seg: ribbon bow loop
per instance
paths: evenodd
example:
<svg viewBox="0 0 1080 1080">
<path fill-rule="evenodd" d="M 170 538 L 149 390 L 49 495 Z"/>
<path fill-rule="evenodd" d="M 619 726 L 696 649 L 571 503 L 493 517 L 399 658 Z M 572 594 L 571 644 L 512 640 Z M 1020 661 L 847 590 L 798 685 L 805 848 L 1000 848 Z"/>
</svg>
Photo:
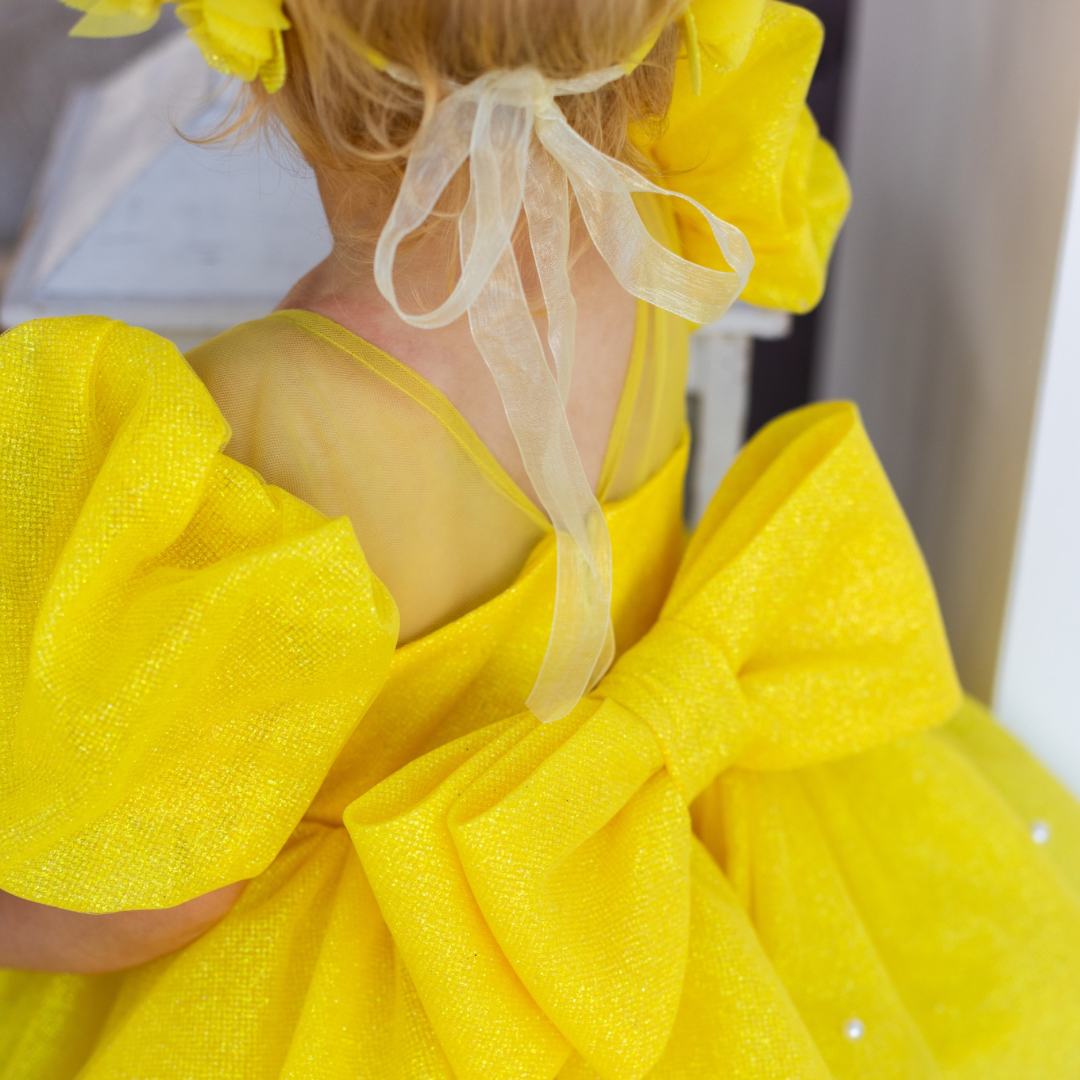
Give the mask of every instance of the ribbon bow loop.
<svg viewBox="0 0 1080 1080">
<path fill-rule="evenodd" d="M 653 733 L 616 705 L 587 701 L 559 725 L 543 725 L 528 716 L 494 725 L 421 758 L 350 805 L 344 818 L 375 895 L 440 1045 L 460 1080 L 509 1080 L 523 1076 L 554 1077 L 574 1050 L 604 1079 L 631 1080 L 644 1076 L 663 1052 L 678 1009 L 689 943 L 691 834 L 686 806 L 667 776 Z"/>
<path fill-rule="evenodd" d="M 749 447 L 731 471 L 692 540 L 657 625 L 621 659 L 596 692 L 616 699 L 649 723 L 664 750 L 668 770 L 689 802 L 724 768 L 790 769 L 853 754 L 904 734 L 943 722 L 960 704 L 960 692 L 933 588 L 913 535 L 851 404 L 833 403 L 808 408 L 776 422 Z"/>
</svg>

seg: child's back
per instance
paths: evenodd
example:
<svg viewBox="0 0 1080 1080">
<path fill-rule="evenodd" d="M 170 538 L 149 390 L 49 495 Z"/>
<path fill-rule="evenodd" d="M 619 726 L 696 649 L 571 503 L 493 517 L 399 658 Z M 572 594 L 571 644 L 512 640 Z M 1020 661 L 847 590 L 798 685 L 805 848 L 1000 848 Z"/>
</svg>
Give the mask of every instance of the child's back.
<svg viewBox="0 0 1080 1080">
<path fill-rule="evenodd" d="M 370 275 L 350 274 L 347 264 L 333 257 L 293 288 L 277 316 L 236 329 L 196 349 L 188 358 L 215 398 L 233 430 L 228 453 L 330 516 L 348 515 L 374 570 L 389 588 L 401 613 L 401 640 L 408 641 L 464 613 L 508 586 L 549 526 L 521 460 L 495 384 L 463 319 L 439 330 L 416 329 L 401 322 L 379 294 Z M 638 302 L 621 288 L 593 246 L 585 244 L 573 268 L 578 305 L 576 361 L 566 412 L 591 485 L 603 502 L 628 496 L 672 455 L 683 433 L 687 324 Z M 542 335 L 547 332 L 542 311 L 535 321 Z M 407 277 L 399 286 L 407 293 L 413 286 Z M 445 262 L 435 272 L 445 280 Z"/>
</svg>

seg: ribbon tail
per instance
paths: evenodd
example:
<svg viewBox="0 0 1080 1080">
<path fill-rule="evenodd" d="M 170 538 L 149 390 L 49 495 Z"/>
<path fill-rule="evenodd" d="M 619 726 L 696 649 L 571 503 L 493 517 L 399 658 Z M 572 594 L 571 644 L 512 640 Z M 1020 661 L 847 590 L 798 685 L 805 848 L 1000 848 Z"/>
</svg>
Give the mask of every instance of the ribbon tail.
<svg viewBox="0 0 1080 1080">
<path fill-rule="evenodd" d="M 545 359 L 539 335 L 530 314 L 514 255 L 508 248 L 468 315 L 473 336 L 495 380 L 527 473 L 555 528 L 557 545 L 557 583 L 552 630 L 538 679 L 526 704 L 541 721 L 557 720 L 568 713 L 604 671 L 603 660 L 608 654 L 612 578 L 611 547 L 605 519 L 585 473 L 569 425 L 557 383 Z"/>
<path fill-rule="evenodd" d="M 542 146 L 534 144 L 531 149 L 526 181 L 524 205 L 529 227 L 530 241 L 548 319 L 548 340 L 555 362 L 560 393 L 564 404 L 569 398 L 575 352 L 577 309 L 568 269 L 570 250 L 570 215 L 567 178 L 565 172 Z"/>
<path fill-rule="evenodd" d="M 575 132 L 556 107 L 537 116 L 536 130 L 541 142 L 566 172 L 593 242 L 623 287 L 635 297 L 701 325 L 720 318 L 745 288 L 754 259 L 744 235 L 732 224 L 722 221 L 694 199 L 652 183 L 629 166 L 602 153 Z M 653 194 L 686 200 L 704 216 L 731 271 L 720 271 L 698 265 L 667 249 L 650 235 L 634 203 L 632 193 Z"/>
</svg>

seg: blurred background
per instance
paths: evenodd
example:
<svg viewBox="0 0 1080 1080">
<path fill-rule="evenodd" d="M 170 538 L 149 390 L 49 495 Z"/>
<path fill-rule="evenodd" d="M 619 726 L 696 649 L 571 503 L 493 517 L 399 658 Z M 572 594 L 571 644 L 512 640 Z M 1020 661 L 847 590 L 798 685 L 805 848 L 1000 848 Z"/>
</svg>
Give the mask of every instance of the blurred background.
<svg viewBox="0 0 1080 1080">
<path fill-rule="evenodd" d="M 852 178 L 855 200 L 823 306 L 810 315 L 785 320 L 745 311 L 697 349 L 694 414 L 713 469 L 701 484 L 706 494 L 737 442 L 777 414 L 819 396 L 855 399 L 913 525 L 936 582 L 963 680 L 1080 792 L 1080 711 L 1076 707 L 1080 662 L 1080 172 L 1076 165 L 1080 89 L 1080 3 L 1070 0 L 804 0 L 826 25 L 826 44 L 810 101 L 823 132 L 838 145 Z M 109 121 L 133 97 L 176 99 L 145 70 L 117 78 L 145 49 L 170 49 L 171 15 L 147 36 L 113 41 L 79 41 L 65 37 L 77 14 L 52 0 L 0 0 L 0 280 L 8 278 L 2 315 L 9 323 L 36 313 L 93 310 L 124 313 L 193 341 L 227 319 L 250 317 L 271 304 L 279 284 L 329 243 L 307 178 L 240 154 L 219 153 L 212 169 L 192 146 L 127 155 L 121 167 L 95 160 L 75 137 L 78 129 Z M 243 223 L 251 242 L 220 248 L 196 233 L 195 194 L 220 200 L 222 221 Z M 146 288 L 146 259 L 158 259 L 168 243 L 191 264 Z M 230 292 L 241 264 L 260 267 L 257 287 Z M 197 78 L 185 54 L 172 50 L 169 70 L 177 80 Z M 231 176 L 227 185 L 208 178 L 215 170 Z M 111 168 L 114 188 L 97 180 Z"/>
<path fill-rule="evenodd" d="M 34 182 L 42 166 L 54 124 L 70 90 L 80 83 L 111 75 L 125 62 L 176 28 L 165 20 L 151 32 L 136 38 L 95 41 L 68 39 L 67 32 L 79 15 L 62 4 L 43 0 L 0 0 L 0 249 L 9 256 L 21 230 Z"/>
</svg>

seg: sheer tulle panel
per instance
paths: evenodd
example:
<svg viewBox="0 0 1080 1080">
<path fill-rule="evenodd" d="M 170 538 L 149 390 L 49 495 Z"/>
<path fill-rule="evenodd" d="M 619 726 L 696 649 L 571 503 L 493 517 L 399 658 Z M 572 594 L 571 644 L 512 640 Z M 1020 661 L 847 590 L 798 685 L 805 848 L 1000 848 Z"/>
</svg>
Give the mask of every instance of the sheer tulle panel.
<svg viewBox="0 0 1080 1080">
<path fill-rule="evenodd" d="M 615 501 L 628 497 L 663 466 L 680 441 L 686 421 L 685 396 L 691 324 L 669 312 L 641 303 L 631 360 L 600 483 L 600 501 Z M 670 249 L 678 252 L 681 248 L 671 200 L 639 195 L 634 202 L 651 236 Z"/>
<path fill-rule="evenodd" d="M 349 516 L 371 566 L 399 605 L 402 643 L 424 635 L 498 594 L 511 583 L 550 526 L 444 396 L 404 365 L 331 321 L 307 312 L 288 311 L 237 327 L 193 350 L 188 359 L 208 387 L 233 430 L 227 453 L 329 516 Z M 657 472 L 678 445 L 684 421 L 686 323 L 640 303 L 634 349 L 602 475 L 599 495 L 607 501 L 626 497 Z"/>
<path fill-rule="evenodd" d="M 685 390 L 688 362 L 688 337 L 691 326 L 678 317 L 659 310 L 646 308 L 647 316 L 639 319 L 634 351 L 627 377 L 626 387 L 613 430 L 611 448 L 618 447 L 617 453 L 609 451 L 600 487 L 601 501 L 615 501 L 628 497 L 663 466 L 679 443 L 685 424 Z"/>
<path fill-rule="evenodd" d="M 397 385 L 387 380 L 383 358 L 354 338 L 353 355 L 288 317 L 278 315 L 236 328 L 193 351 L 189 359 L 208 386 L 233 429 L 227 452 L 330 517 L 349 516 L 370 564 L 400 607 L 402 641 L 420 636 L 496 594 L 510 583 L 546 528 L 544 520 L 496 479 L 470 448 L 435 410 L 449 408 L 430 387 Z M 410 373 L 399 365 L 398 382 L 406 381 Z"/>
</svg>

